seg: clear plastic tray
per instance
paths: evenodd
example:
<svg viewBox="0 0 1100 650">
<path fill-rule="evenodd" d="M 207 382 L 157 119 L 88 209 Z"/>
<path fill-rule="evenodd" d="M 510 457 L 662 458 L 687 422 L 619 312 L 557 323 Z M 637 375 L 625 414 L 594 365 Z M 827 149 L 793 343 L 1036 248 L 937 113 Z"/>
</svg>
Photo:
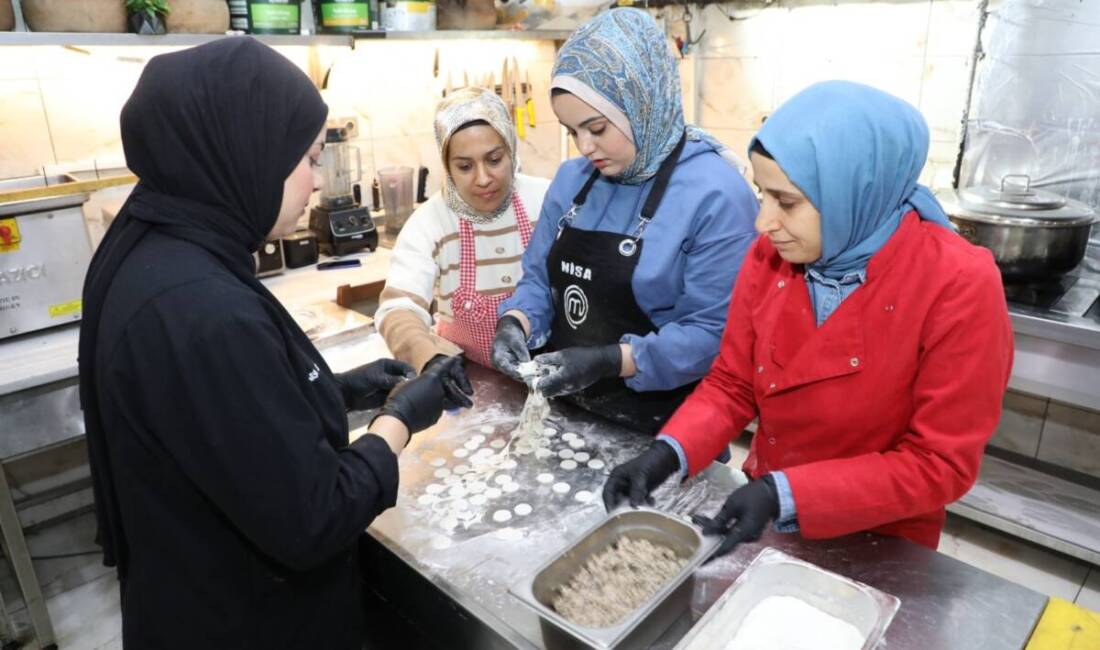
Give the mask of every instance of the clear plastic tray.
<svg viewBox="0 0 1100 650">
<path fill-rule="evenodd" d="M 863 649 L 870 650 L 877 645 L 900 606 L 899 598 L 869 586 L 836 574 L 772 548 L 765 548 L 679 643 L 674 650 L 719 650 L 732 640 L 747 614 L 761 601 L 770 596 L 788 596 L 800 599 L 816 608 L 855 626 L 865 638 Z"/>
</svg>

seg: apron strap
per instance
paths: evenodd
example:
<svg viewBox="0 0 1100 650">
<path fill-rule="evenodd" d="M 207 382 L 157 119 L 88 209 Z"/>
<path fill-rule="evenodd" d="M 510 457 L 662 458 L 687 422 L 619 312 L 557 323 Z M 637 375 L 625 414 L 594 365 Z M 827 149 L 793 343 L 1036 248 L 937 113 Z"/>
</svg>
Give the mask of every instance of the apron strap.
<svg viewBox="0 0 1100 650">
<path fill-rule="evenodd" d="M 654 184 L 649 193 L 641 211 L 641 218 L 647 222 L 652 219 L 664 196 L 673 171 L 685 146 L 686 138 L 685 133 L 670 154 L 661 164 L 655 177 Z"/>
</svg>

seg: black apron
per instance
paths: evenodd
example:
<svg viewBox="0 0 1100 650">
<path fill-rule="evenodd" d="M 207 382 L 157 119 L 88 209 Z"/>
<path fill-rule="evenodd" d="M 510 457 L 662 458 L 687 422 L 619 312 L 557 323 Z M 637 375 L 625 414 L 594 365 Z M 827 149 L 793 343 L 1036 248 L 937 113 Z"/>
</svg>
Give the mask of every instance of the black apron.
<svg viewBox="0 0 1100 650">
<path fill-rule="evenodd" d="M 677 146 L 661 164 L 639 217 L 639 222 L 632 235 L 576 229 L 571 224 L 601 173 L 595 169 L 574 199 L 572 207 L 559 221 L 557 238 L 547 255 L 548 274 L 555 314 L 547 347 L 550 351 L 576 346 L 606 345 L 619 342 L 625 334 L 644 336 L 658 329 L 637 304 L 633 292 L 632 281 L 644 243 L 641 238 L 664 196 L 669 180 L 685 144 L 682 137 Z M 600 380 L 588 388 L 564 397 L 578 406 L 615 422 L 644 433 L 655 434 L 699 382 L 695 382 L 672 390 L 639 392 L 629 389 L 622 378 L 613 377 Z"/>
</svg>

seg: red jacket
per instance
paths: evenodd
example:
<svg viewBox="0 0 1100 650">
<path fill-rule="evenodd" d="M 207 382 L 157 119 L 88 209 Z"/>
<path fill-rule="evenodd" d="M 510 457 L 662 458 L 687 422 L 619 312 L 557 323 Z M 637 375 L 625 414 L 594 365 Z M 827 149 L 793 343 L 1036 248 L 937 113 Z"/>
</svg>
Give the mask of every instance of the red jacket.
<svg viewBox="0 0 1100 650">
<path fill-rule="evenodd" d="M 790 482 L 803 537 L 827 538 L 865 530 L 900 536 L 935 549 L 945 518 L 944 505 L 961 497 L 975 482 L 985 446 L 998 423 L 1013 358 L 1013 339 L 1001 279 L 990 252 L 910 212 L 887 244 L 870 260 L 865 280 L 818 329 L 801 266 L 783 261 L 767 238 L 759 238 L 747 256 L 735 287 L 719 355 L 707 376 L 662 429 L 683 446 L 691 475 L 701 471 L 757 415 L 760 423 L 743 470 L 753 477 L 783 469 Z"/>
</svg>

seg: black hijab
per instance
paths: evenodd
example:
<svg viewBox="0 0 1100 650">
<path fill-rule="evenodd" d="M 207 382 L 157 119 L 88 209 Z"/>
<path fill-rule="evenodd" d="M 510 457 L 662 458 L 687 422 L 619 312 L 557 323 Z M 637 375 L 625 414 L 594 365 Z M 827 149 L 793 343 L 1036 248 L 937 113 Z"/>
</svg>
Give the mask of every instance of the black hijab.
<svg viewBox="0 0 1100 650">
<path fill-rule="evenodd" d="M 149 230 L 190 241 L 214 254 L 235 276 L 265 299 L 288 341 L 302 342 L 321 368 L 328 368 L 279 302 L 255 279 L 252 255 L 276 222 L 282 201 L 284 181 L 301 161 L 326 121 L 327 108 L 309 78 L 282 55 L 250 37 L 234 37 L 150 59 L 121 114 L 121 133 L 127 165 L 140 179 L 94 255 L 85 280 L 78 359 L 81 397 L 104 564 L 118 567 L 124 579 L 126 549 L 96 387 L 97 337 L 104 302 L 112 280 L 127 255 Z"/>
</svg>

